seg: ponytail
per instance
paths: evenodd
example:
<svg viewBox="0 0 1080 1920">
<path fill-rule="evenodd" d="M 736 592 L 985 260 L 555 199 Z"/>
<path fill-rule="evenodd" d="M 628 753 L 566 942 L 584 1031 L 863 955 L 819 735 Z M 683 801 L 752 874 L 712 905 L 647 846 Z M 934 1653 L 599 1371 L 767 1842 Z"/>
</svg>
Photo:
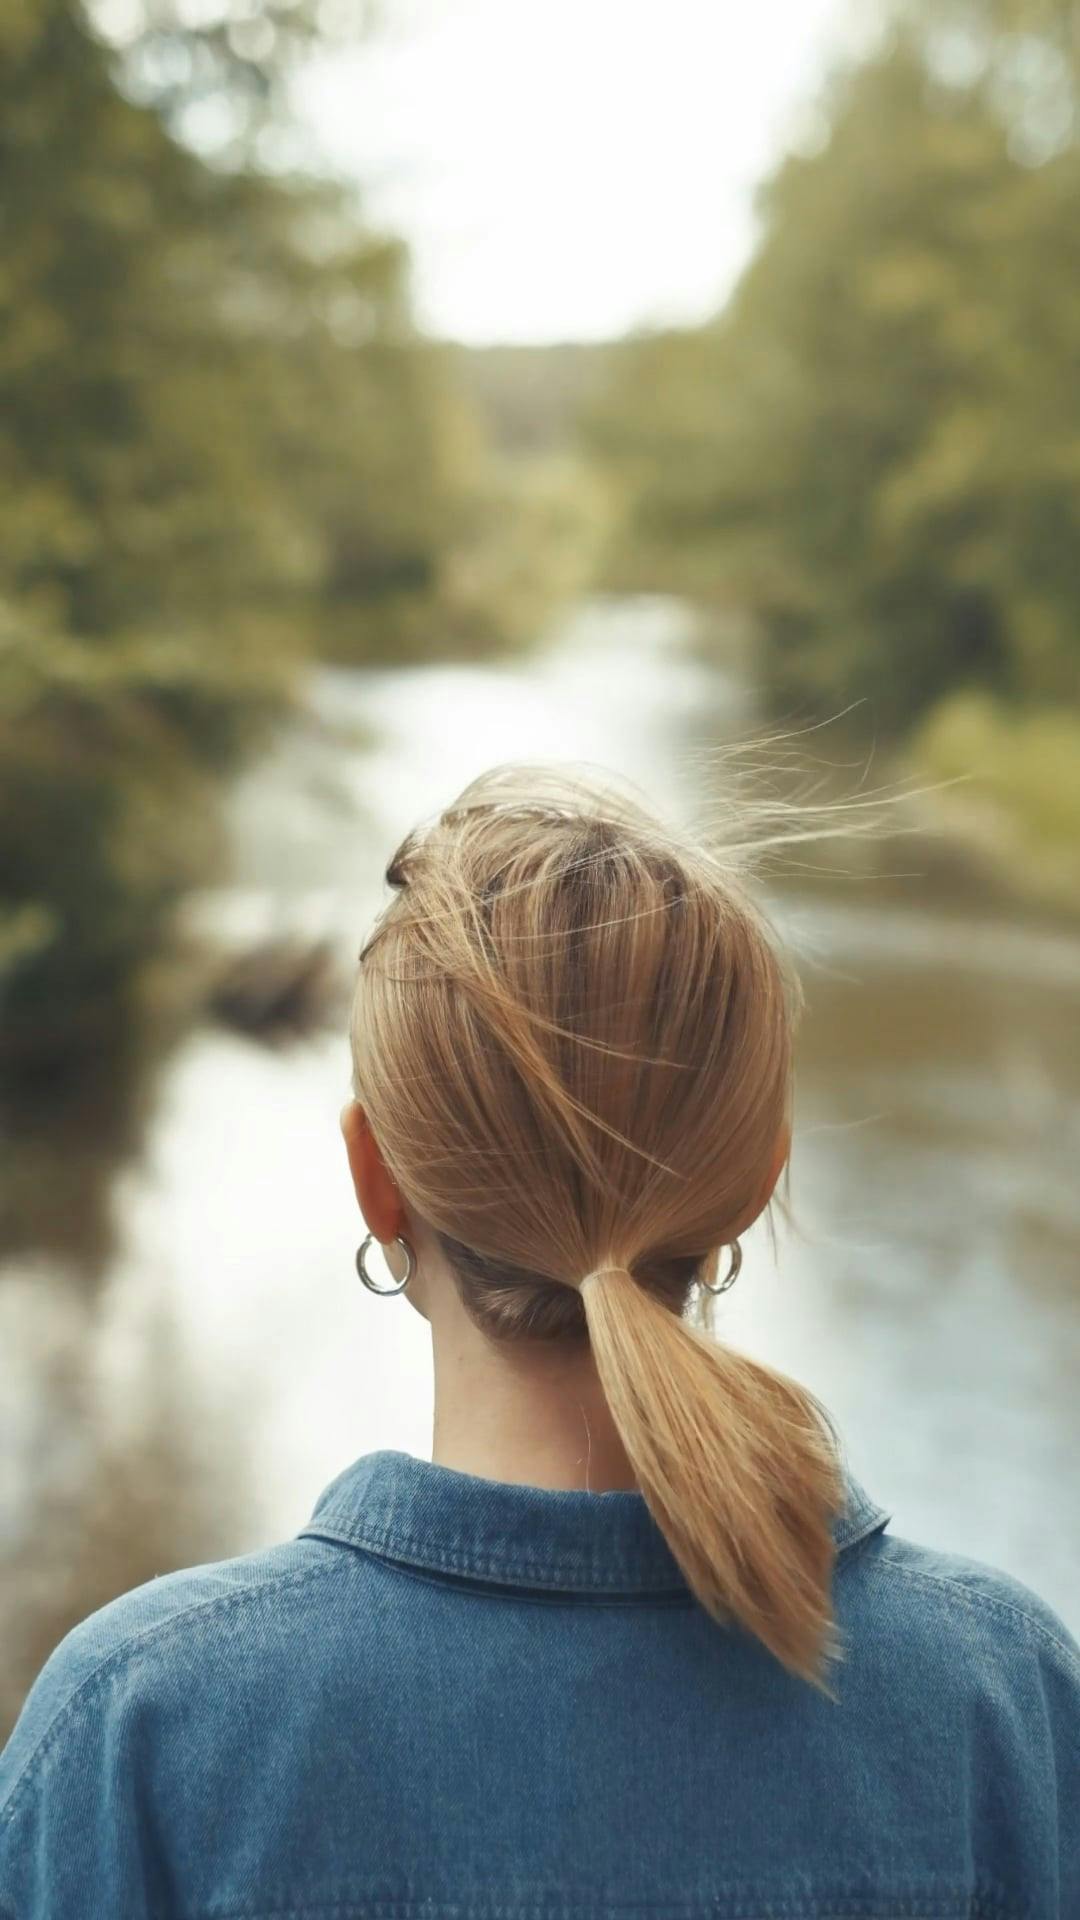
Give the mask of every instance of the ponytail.
<svg viewBox="0 0 1080 1920">
<path fill-rule="evenodd" d="M 593 1356 L 610 1411 L 648 1506 L 697 1599 L 715 1619 L 746 1627 L 787 1667 L 833 1697 L 821 1674 L 825 1663 L 841 1656 L 830 1603 L 835 1548 L 830 1519 L 842 1506 L 842 1476 L 821 1408 L 809 1391 L 784 1375 L 726 1348 L 679 1317 L 636 1281 L 626 1266 L 610 1265 L 592 1270 L 581 1286 Z"/>
<path fill-rule="evenodd" d="M 791 962 L 743 880 L 745 846 L 736 817 L 733 850 L 711 847 L 655 819 L 633 796 L 564 769 L 497 767 L 472 782 L 423 834 L 410 833 L 386 869 L 394 894 L 361 952 L 351 1022 L 354 1083 L 385 1164 L 411 1209 L 433 1232 L 470 1318 L 496 1343 L 591 1344 L 600 1382 L 643 1495 L 695 1595 L 714 1619 L 747 1628 L 791 1671 L 824 1688 L 823 1664 L 837 1653 L 829 1591 L 835 1551 L 830 1519 L 843 1503 L 838 1447 L 819 1402 L 793 1379 L 721 1346 L 685 1318 L 693 1289 L 721 1247 L 763 1210 L 789 1129 L 793 1038 L 802 996 Z"/>
</svg>

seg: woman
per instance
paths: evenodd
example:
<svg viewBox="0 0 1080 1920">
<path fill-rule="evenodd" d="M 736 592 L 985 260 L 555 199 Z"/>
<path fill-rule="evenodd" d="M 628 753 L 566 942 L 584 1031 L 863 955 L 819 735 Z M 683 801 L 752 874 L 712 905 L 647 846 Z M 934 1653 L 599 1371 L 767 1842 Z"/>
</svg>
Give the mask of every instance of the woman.
<svg viewBox="0 0 1080 1920">
<path fill-rule="evenodd" d="M 1080 1650 L 1049 1606 L 1005 1572 L 901 1540 L 851 1473 L 826 1411 L 802 1385 L 720 1345 L 687 1311 L 738 1274 L 740 1236 L 764 1210 L 788 1159 L 795 984 L 767 924 L 724 859 L 663 827 L 631 800 L 569 774 L 502 768 L 474 782 L 425 834 L 410 833 L 386 869 L 394 893 L 360 956 L 352 1024 L 355 1098 L 341 1116 L 352 1179 L 367 1231 L 357 1263 L 372 1290 L 400 1292 L 431 1323 L 436 1389 L 433 1461 L 377 1451 L 344 1468 L 294 1539 L 266 1551 L 165 1576 L 111 1603 L 67 1636 L 39 1675 L 0 1765 L 0 1909 L 19 1920 L 177 1915 L 186 1920 L 528 1920 L 653 1913 L 674 1920 L 877 1920 L 1080 1916 Z M 375 1272 L 373 1242 L 388 1250 L 390 1281 Z"/>
</svg>

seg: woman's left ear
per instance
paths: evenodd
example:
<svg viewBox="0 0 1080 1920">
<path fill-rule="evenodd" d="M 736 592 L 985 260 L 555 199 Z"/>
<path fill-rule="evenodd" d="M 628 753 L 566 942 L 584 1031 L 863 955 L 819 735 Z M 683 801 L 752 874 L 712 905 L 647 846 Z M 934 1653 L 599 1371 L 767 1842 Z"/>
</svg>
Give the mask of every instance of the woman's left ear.
<svg viewBox="0 0 1080 1920">
<path fill-rule="evenodd" d="M 785 1122 L 780 1134 L 765 1189 L 765 1196 L 761 1203 L 762 1211 L 771 1198 L 790 1157 L 792 1136 L 790 1124 Z"/>
<path fill-rule="evenodd" d="M 785 1123 L 778 1140 L 762 1184 L 754 1200 L 731 1229 L 731 1238 L 736 1238 L 749 1229 L 764 1211 L 771 1198 L 789 1157 L 791 1145 L 791 1127 Z"/>
<path fill-rule="evenodd" d="M 351 1100 L 341 1111 L 340 1124 L 345 1143 L 355 1192 L 362 1215 L 369 1230 L 381 1244 L 388 1245 L 399 1235 L 405 1222 L 405 1209 L 397 1186 L 383 1161 L 365 1112 L 357 1102 Z"/>
</svg>

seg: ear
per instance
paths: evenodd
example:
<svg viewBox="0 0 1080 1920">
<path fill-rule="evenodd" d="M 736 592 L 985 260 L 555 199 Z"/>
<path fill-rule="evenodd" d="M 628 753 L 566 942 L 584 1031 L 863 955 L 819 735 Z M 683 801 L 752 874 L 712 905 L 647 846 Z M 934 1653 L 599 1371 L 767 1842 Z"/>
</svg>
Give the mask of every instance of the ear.
<svg viewBox="0 0 1080 1920">
<path fill-rule="evenodd" d="M 790 1157 L 792 1139 L 790 1122 L 785 1121 L 778 1138 L 772 1161 L 763 1190 L 759 1211 L 763 1211 L 771 1198 Z"/>
<path fill-rule="evenodd" d="M 346 1147 L 351 1175 L 359 1207 L 368 1229 L 381 1244 L 389 1245 L 403 1229 L 406 1217 L 405 1208 L 397 1185 L 383 1161 L 364 1111 L 356 1101 L 349 1101 L 341 1111 L 340 1124 Z"/>
<path fill-rule="evenodd" d="M 775 1148 L 761 1186 L 751 1205 L 747 1207 L 731 1229 L 731 1239 L 736 1238 L 749 1229 L 764 1211 L 771 1198 L 790 1155 L 791 1145 L 791 1131 L 789 1122 L 785 1122 L 781 1129 Z"/>
</svg>

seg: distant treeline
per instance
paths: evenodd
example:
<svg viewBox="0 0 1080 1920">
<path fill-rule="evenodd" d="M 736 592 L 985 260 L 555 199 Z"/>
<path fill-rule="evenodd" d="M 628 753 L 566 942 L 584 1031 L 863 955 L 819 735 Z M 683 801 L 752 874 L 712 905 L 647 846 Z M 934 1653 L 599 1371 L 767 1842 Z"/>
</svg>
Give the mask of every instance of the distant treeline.
<svg viewBox="0 0 1080 1920">
<path fill-rule="evenodd" d="M 578 443 L 582 422 L 607 376 L 610 350 L 607 342 L 568 342 L 551 345 L 510 344 L 481 347 L 457 346 L 454 351 L 461 378 L 483 417 L 490 436 L 501 450 L 513 457 L 561 453 Z"/>
<path fill-rule="evenodd" d="M 938 0 L 901 6 L 873 54 L 835 77 L 813 135 L 760 190 L 760 243 L 730 303 L 711 326 L 635 337 L 614 350 L 610 382 L 587 412 L 589 443 L 620 491 L 623 518 L 607 571 L 611 582 L 696 592 L 751 614 L 759 638 L 764 681 L 780 714 L 821 717 L 856 703 L 864 730 L 901 742 L 932 773 L 975 772 L 1015 841 L 1017 858 L 1045 860 L 1052 890 L 1080 898 L 1080 50 L 1075 7 L 1060 0 Z"/>
</svg>

